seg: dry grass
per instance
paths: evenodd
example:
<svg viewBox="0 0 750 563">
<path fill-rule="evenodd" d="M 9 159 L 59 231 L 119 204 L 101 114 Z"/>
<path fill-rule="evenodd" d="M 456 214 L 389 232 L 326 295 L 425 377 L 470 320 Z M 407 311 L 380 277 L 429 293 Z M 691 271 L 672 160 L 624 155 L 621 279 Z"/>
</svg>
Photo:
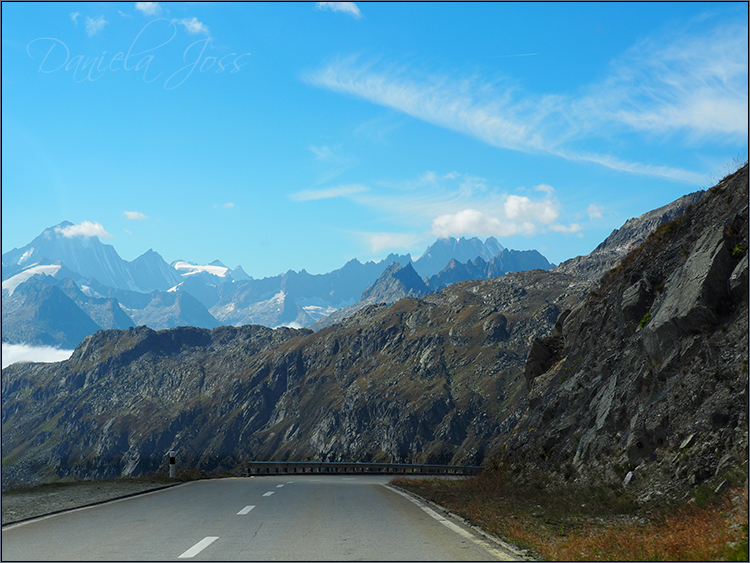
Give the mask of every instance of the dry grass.
<svg viewBox="0 0 750 563">
<path fill-rule="evenodd" d="M 736 543 L 739 548 L 743 528 L 739 524 L 742 515 L 713 506 L 708 508 L 693 508 L 681 510 L 655 522 L 627 524 L 623 523 L 607 526 L 587 527 L 548 547 L 539 549 L 545 558 L 553 560 L 644 561 L 713 561 L 731 558 Z M 747 512 L 743 516 L 747 524 Z"/>
<path fill-rule="evenodd" d="M 693 501 L 676 506 L 649 506 L 648 514 L 621 488 L 607 487 L 551 486 L 543 474 L 516 473 L 504 467 L 464 481 L 413 480 L 399 479 L 394 483 L 429 499 L 541 559 L 562 561 L 583 560 L 614 561 L 683 561 L 748 560 L 747 549 L 748 498 L 746 488 L 732 489 L 706 502 Z"/>
</svg>

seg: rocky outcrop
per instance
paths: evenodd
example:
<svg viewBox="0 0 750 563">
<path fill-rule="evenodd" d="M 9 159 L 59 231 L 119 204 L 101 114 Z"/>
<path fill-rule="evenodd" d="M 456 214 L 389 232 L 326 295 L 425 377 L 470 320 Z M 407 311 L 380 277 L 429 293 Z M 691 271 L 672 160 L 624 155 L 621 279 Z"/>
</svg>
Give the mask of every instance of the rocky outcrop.
<svg viewBox="0 0 750 563">
<path fill-rule="evenodd" d="M 616 482 L 642 488 L 643 497 L 677 491 L 711 478 L 719 479 L 724 471 L 747 460 L 748 434 L 748 300 L 747 273 L 748 223 L 748 170 L 746 166 L 704 194 L 680 217 L 660 227 L 603 277 L 598 288 L 558 320 L 557 330 L 534 341 L 525 370 L 530 406 L 508 442 L 505 455 L 511 462 L 524 462 L 582 479 Z"/>
<path fill-rule="evenodd" d="M 393 263 L 387 268 L 375 283 L 363 292 L 361 299 L 365 304 L 384 303 L 390 304 L 406 297 L 421 297 L 430 291 L 410 263 L 403 267 L 397 263 Z"/>
<path fill-rule="evenodd" d="M 651 233 L 661 226 L 675 220 L 681 216 L 702 197 L 704 191 L 697 191 L 682 197 L 666 205 L 646 213 L 638 217 L 627 220 L 623 226 L 615 230 L 588 255 L 573 258 L 561 263 L 555 270 L 576 275 L 577 277 L 597 281 L 610 270 L 616 267 L 625 255 L 642 244 Z"/>
</svg>

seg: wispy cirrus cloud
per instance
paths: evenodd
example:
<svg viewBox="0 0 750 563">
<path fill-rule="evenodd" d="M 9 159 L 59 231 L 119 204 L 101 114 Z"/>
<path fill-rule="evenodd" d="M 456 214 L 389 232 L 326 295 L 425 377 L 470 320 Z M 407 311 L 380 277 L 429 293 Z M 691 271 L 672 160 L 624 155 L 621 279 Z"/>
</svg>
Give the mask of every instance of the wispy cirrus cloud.
<svg viewBox="0 0 750 563">
<path fill-rule="evenodd" d="M 133 211 L 124 211 L 123 214 L 127 220 L 146 220 L 147 216 L 144 214 L 139 212 Z"/>
<path fill-rule="evenodd" d="M 593 85 L 585 96 L 570 103 L 577 115 L 586 116 L 595 127 L 599 123 L 617 123 L 634 130 L 663 134 L 674 132 L 683 133 L 690 140 L 730 138 L 734 140 L 746 140 L 748 128 L 748 28 L 746 23 L 709 27 L 705 29 L 682 28 L 664 40 L 651 38 L 640 41 L 612 63 L 610 76 L 601 83 Z"/>
<path fill-rule="evenodd" d="M 361 12 L 355 2 L 317 2 L 316 5 L 317 9 L 324 10 L 328 10 L 345 13 L 350 15 L 356 19 L 360 19 L 362 16 Z"/>
<path fill-rule="evenodd" d="M 358 164 L 358 159 L 344 154 L 340 144 L 332 146 L 325 145 L 319 146 L 310 146 L 309 149 L 315 156 L 316 166 L 320 173 L 317 184 L 324 184 L 332 180 Z"/>
<path fill-rule="evenodd" d="M 289 195 L 289 199 L 299 202 L 344 197 L 367 191 L 367 187 L 357 184 L 327 188 L 318 190 L 303 190 Z"/>
<path fill-rule="evenodd" d="M 367 243 L 372 253 L 376 255 L 386 251 L 393 252 L 414 250 L 422 246 L 428 237 L 423 235 L 412 233 L 362 232 L 354 233 L 364 239 Z"/>
<path fill-rule="evenodd" d="M 63 228 L 57 227 L 56 232 L 67 238 L 82 237 L 90 237 L 97 236 L 105 238 L 112 238 L 113 235 L 107 232 L 101 224 L 97 222 L 83 221 L 82 223 L 75 225 L 71 225 Z"/>
<path fill-rule="evenodd" d="M 81 15 L 79 11 L 78 13 L 77 11 L 69 14 L 71 20 L 76 27 L 78 24 L 77 20 L 80 15 Z"/>
<path fill-rule="evenodd" d="M 581 92 L 557 95 L 527 93 L 507 81 L 487 81 L 475 76 L 458 79 L 446 75 L 421 73 L 413 68 L 363 60 L 355 56 L 337 59 L 302 77 L 310 84 L 339 93 L 357 97 L 447 129 L 457 131 L 499 148 L 530 153 L 545 152 L 571 161 L 594 163 L 622 172 L 659 177 L 701 185 L 709 180 L 704 174 L 671 166 L 630 161 L 617 155 L 584 150 L 579 146 L 633 131 L 676 137 L 686 144 L 708 138 L 746 139 L 748 126 L 747 99 L 747 26 L 737 25 L 692 30 L 677 36 L 641 42 L 612 63 L 609 77 Z"/>
</svg>

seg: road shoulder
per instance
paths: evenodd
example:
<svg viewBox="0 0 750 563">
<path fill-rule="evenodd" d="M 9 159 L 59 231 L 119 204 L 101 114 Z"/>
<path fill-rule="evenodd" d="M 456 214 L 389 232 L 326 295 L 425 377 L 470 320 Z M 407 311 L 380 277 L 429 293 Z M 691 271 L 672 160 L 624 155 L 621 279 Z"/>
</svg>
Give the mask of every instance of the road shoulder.
<svg viewBox="0 0 750 563">
<path fill-rule="evenodd" d="M 453 513 L 429 500 L 403 488 L 390 484 L 384 484 L 383 486 L 395 493 L 411 501 L 431 516 L 454 531 L 471 539 L 482 546 L 500 560 L 511 561 L 530 561 L 534 560 L 528 554 L 518 549 L 499 538 L 488 533 L 484 530 L 470 523 L 460 516 Z"/>
</svg>

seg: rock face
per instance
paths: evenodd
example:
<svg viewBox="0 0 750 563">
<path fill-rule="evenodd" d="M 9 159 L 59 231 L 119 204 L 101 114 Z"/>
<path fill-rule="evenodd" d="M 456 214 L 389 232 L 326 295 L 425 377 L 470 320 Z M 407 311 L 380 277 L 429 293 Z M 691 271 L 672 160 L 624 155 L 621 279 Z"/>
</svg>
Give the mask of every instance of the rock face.
<svg viewBox="0 0 750 563">
<path fill-rule="evenodd" d="M 362 293 L 361 300 L 367 304 L 382 303 L 393 303 L 405 297 L 421 297 L 430 291 L 410 263 L 403 267 L 397 263 L 393 263 L 387 268 L 376 282 Z"/>
<path fill-rule="evenodd" d="M 748 165 L 703 195 L 680 217 L 660 227 L 602 278 L 598 288 L 559 319 L 552 334 L 534 341 L 525 368 L 530 407 L 506 444 L 506 458 L 554 470 L 572 464 L 575 473 L 584 479 L 622 481 L 630 469 L 629 487 L 641 483 L 645 494 L 661 494 L 711 478 L 732 464 L 747 459 L 748 435 L 748 298 L 747 275 L 748 210 Z"/>
</svg>

